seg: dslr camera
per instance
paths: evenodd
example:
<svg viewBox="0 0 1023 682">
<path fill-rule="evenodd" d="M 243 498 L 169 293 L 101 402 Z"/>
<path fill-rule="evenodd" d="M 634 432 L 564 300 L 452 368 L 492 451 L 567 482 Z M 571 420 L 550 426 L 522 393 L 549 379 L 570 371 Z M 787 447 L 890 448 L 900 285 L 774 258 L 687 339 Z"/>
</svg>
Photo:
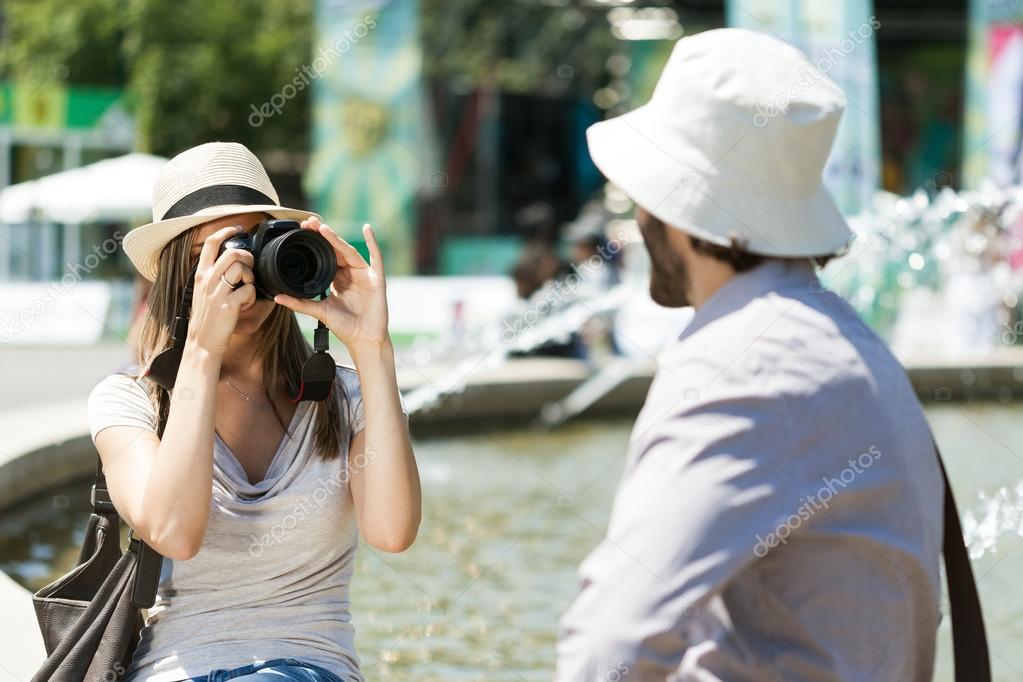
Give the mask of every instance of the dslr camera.
<svg viewBox="0 0 1023 682">
<path fill-rule="evenodd" d="M 271 299 L 280 292 L 297 298 L 312 299 L 328 290 L 335 275 L 337 265 L 334 247 L 320 234 L 310 230 L 302 229 L 297 221 L 281 219 L 270 219 L 260 222 L 253 234 L 244 233 L 231 238 L 222 244 L 221 253 L 229 247 L 249 251 L 254 257 L 255 286 L 258 298 Z"/>
</svg>

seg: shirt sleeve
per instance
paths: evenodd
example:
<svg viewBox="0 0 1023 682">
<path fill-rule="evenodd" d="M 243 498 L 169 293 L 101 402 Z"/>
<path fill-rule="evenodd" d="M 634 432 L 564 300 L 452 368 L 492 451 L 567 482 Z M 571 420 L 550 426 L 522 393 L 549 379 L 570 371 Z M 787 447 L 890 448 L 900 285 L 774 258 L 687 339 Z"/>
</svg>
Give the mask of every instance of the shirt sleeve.
<svg viewBox="0 0 1023 682">
<path fill-rule="evenodd" d="M 713 615 L 707 604 L 741 571 L 759 556 L 758 538 L 768 536 L 793 510 L 798 498 L 779 491 L 779 473 L 756 444 L 777 434 L 762 433 L 778 415 L 758 414 L 756 407 L 740 401 L 719 401 L 666 416 L 635 446 L 616 496 L 606 537 L 579 567 L 580 593 L 561 621 L 556 680 L 604 679 L 615 671 L 631 680 L 663 680 L 677 669 L 689 645 Z"/>
<path fill-rule="evenodd" d="M 348 417 L 348 422 L 351 426 L 350 433 L 353 436 L 365 428 L 365 416 L 360 382 L 357 371 L 353 368 L 338 364 L 338 373 L 346 392 L 348 405 L 347 410 L 342 410 Z M 408 411 L 403 398 L 399 391 L 399 400 L 403 414 L 408 418 Z"/>
<path fill-rule="evenodd" d="M 87 400 L 87 418 L 93 443 L 98 433 L 105 428 L 113 426 L 131 426 L 157 432 L 158 422 L 146 388 L 134 378 L 125 374 L 115 373 L 106 377 L 92 389 Z"/>
</svg>

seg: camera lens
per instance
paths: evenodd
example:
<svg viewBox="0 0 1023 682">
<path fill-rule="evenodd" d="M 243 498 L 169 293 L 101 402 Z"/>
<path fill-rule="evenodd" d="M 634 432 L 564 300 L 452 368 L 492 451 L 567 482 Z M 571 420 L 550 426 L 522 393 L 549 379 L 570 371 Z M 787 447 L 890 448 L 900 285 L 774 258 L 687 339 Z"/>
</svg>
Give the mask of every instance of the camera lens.
<svg viewBox="0 0 1023 682">
<path fill-rule="evenodd" d="M 271 297 L 277 293 L 283 293 L 300 298 L 312 298 L 328 290 L 336 272 L 336 261 L 334 249 L 321 234 L 299 229 L 287 233 L 268 242 L 261 251 L 258 266 L 265 287 Z"/>
<path fill-rule="evenodd" d="M 297 244 L 279 255 L 278 267 L 282 278 L 288 282 L 302 282 L 311 280 L 315 277 L 316 267 L 315 257 L 308 245 Z"/>
</svg>

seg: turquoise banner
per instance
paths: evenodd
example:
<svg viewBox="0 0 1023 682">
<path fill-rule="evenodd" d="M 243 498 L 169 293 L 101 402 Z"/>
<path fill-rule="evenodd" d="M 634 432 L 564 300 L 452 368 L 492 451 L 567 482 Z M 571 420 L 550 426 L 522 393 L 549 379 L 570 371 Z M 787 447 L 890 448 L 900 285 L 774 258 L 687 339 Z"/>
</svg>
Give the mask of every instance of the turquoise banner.
<svg viewBox="0 0 1023 682">
<path fill-rule="evenodd" d="M 880 130 L 875 35 L 881 24 L 872 13 L 872 3 L 868 0 L 726 0 L 727 25 L 769 33 L 788 42 L 804 52 L 819 72 L 831 79 L 845 92 L 848 101 L 825 172 L 825 182 L 843 213 L 850 215 L 867 208 L 880 185 Z"/>
<path fill-rule="evenodd" d="M 354 242 L 361 242 L 361 225 L 372 224 L 382 244 L 388 271 L 397 275 L 413 272 L 417 196 L 421 190 L 442 187 L 446 179 L 438 163 L 422 87 L 417 0 L 318 0 L 316 8 L 317 44 L 313 47 L 311 64 L 304 71 L 313 84 L 313 153 L 304 186 L 316 209 L 332 227 Z"/>
</svg>

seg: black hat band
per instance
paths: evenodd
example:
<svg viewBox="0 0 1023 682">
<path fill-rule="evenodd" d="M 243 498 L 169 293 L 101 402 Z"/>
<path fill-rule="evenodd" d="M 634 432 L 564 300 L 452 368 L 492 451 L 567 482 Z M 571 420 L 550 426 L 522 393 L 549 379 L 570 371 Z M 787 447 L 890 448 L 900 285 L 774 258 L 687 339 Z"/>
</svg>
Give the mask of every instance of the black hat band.
<svg viewBox="0 0 1023 682">
<path fill-rule="evenodd" d="M 203 209 L 221 205 L 277 205 L 275 201 L 258 190 L 246 186 L 226 184 L 204 187 L 187 194 L 172 205 L 163 215 L 160 220 L 165 220 L 194 214 Z"/>
</svg>

